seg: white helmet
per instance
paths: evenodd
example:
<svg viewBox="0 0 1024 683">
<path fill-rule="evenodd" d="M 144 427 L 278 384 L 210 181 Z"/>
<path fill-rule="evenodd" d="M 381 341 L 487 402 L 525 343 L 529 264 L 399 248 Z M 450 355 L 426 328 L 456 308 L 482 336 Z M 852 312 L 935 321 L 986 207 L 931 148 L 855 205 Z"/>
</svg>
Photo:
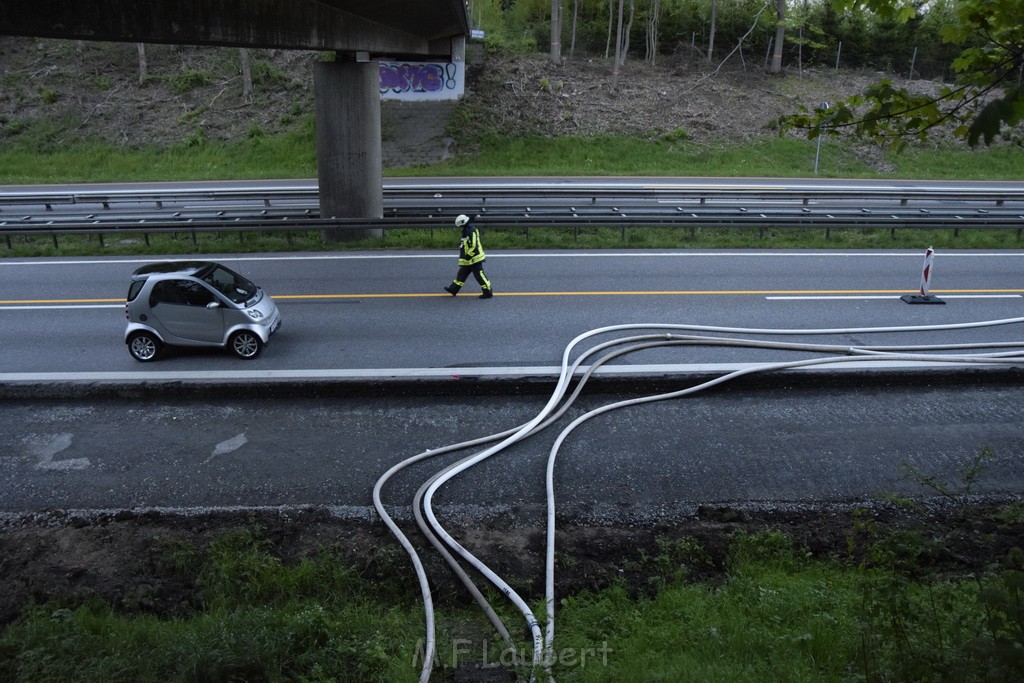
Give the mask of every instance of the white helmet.
<svg viewBox="0 0 1024 683">
<path fill-rule="evenodd" d="M 461 227 L 465 225 L 469 222 L 469 218 L 466 214 L 461 214 L 455 218 L 455 224 L 457 227 Z"/>
</svg>

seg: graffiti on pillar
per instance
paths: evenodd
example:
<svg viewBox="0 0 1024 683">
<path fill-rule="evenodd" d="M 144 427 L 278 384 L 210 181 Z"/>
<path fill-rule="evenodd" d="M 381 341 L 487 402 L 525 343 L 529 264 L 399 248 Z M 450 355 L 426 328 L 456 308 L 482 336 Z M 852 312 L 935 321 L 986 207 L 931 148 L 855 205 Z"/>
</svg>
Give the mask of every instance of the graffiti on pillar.
<svg viewBox="0 0 1024 683">
<path fill-rule="evenodd" d="M 381 98 L 413 101 L 432 100 L 454 100 L 462 97 L 464 90 L 464 77 L 460 64 L 431 62 L 394 62 L 380 61 L 379 66 Z"/>
</svg>

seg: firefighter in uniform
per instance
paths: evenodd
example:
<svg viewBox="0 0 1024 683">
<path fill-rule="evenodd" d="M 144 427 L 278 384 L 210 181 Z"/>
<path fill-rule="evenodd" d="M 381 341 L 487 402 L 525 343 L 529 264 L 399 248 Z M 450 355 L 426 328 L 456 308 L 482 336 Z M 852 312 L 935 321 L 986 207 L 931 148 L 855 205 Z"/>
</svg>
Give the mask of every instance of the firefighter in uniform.
<svg viewBox="0 0 1024 683">
<path fill-rule="evenodd" d="M 443 289 L 453 296 L 457 295 L 464 284 L 468 276 L 472 273 L 481 287 L 482 293 L 479 298 L 488 299 L 493 296 L 492 285 L 483 272 L 483 266 L 485 259 L 485 254 L 480 241 L 479 233 L 476 227 L 471 224 L 467 215 L 461 214 L 455 220 L 455 225 L 462 228 L 458 272 L 453 282 Z"/>
</svg>

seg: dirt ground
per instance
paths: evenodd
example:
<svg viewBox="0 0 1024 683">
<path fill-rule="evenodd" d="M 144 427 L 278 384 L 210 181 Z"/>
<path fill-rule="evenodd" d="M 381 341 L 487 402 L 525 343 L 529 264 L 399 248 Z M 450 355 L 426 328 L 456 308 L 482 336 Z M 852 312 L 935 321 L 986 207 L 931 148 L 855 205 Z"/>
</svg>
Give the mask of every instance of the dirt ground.
<svg viewBox="0 0 1024 683">
<path fill-rule="evenodd" d="M 254 88 L 252 99 L 244 99 L 238 50 L 159 45 L 146 45 L 146 72 L 142 78 L 137 45 L 0 37 L 0 140 L 58 146 L 79 139 L 100 140 L 130 147 L 200 144 L 202 140 L 236 140 L 262 135 L 274 135 L 300 129 L 314 111 L 312 68 L 316 53 L 275 50 L 250 51 Z M 616 90 L 611 89 L 611 64 L 601 56 L 576 56 L 558 67 L 541 56 L 485 56 L 480 46 L 472 46 L 467 57 L 467 125 L 514 135 L 577 136 L 620 134 L 658 138 L 668 134 L 703 145 L 776 136 L 773 121 L 802 105 L 812 107 L 856 94 L 884 76 L 915 92 L 936 94 L 941 84 L 872 72 L 801 69 L 774 76 L 737 56 L 719 65 L 698 64 L 681 57 L 664 57 L 654 66 L 635 59 L 623 66 Z M 432 163 L 458 151 L 454 140 L 443 134 L 452 110 L 429 105 L 385 102 L 381 110 L 384 166 Z M 885 170 L 880 149 L 867 143 L 855 149 L 861 160 Z M 411 141 L 423 155 L 409 155 L 409 136 L 422 135 L 425 127 L 431 135 Z"/>
<path fill-rule="evenodd" d="M 270 543 L 271 552 L 288 564 L 328 548 L 352 564 L 367 580 L 405 574 L 413 578 L 411 563 L 382 522 L 342 516 L 329 509 L 312 507 L 198 512 L 138 511 L 75 512 L 58 510 L 0 517 L 0 626 L 11 622 L 29 604 L 53 601 L 72 606 L 97 597 L 126 612 L 184 616 L 201 604 L 196 586 L 173 571 L 168 558 L 171 549 L 186 544 L 203 550 L 211 540 L 232 530 L 252 530 Z M 560 523 L 556 545 L 559 559 L 557 582 L 559 594 L 572 594 L 587 588 L 600 588 L 622 578 L 639 592 L 652 589 L 682 570 L 689 579 L 714 582 L 724 577 L 729 539 L 736 532 L 780 531 L 814 557 L 858 560 L 872 535 L 911 531 L 921 534 L 923 551 L 918 560 L 922 572 L 961 576 L 982 570 L 1005 556 L 1008 549 L 1024 544 L 1020 502 L 940 499 L 907 505 L 881 501 L 825 505 L 746 505 L 696 508 L 693 513 L 646 524 L 612 526 L 567 520 Z M 538 513 L 531 524 L 506 517 L 442 520 L 450 532 L 525 596 L 543 595 L 544 530 Z M 420 548 L 438 603 L 469 600 L 434 551 Z M 422 538 L 410 524 L 405 533 L 419 545 Z M 672 550 L 694 547 L 694 540 L 701 552 Z"/>
</svg>

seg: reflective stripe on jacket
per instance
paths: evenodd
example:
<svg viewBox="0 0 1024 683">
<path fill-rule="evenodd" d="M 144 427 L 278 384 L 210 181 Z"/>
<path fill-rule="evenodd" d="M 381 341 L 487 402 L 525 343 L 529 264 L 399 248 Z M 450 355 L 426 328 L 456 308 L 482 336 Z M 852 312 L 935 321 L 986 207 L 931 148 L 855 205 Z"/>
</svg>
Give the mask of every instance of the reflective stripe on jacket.
<svg viewBox="0 0 1024 683">
<path fill-rule="evenodd" d="M 475 227 L 467 226 L 470 231 L 468 235 L 465 232 L 461 240 L 459 266 L 470 266 L 485 260 L 485 254 L 480 242 L 479 233 Z"/>
</svg>

